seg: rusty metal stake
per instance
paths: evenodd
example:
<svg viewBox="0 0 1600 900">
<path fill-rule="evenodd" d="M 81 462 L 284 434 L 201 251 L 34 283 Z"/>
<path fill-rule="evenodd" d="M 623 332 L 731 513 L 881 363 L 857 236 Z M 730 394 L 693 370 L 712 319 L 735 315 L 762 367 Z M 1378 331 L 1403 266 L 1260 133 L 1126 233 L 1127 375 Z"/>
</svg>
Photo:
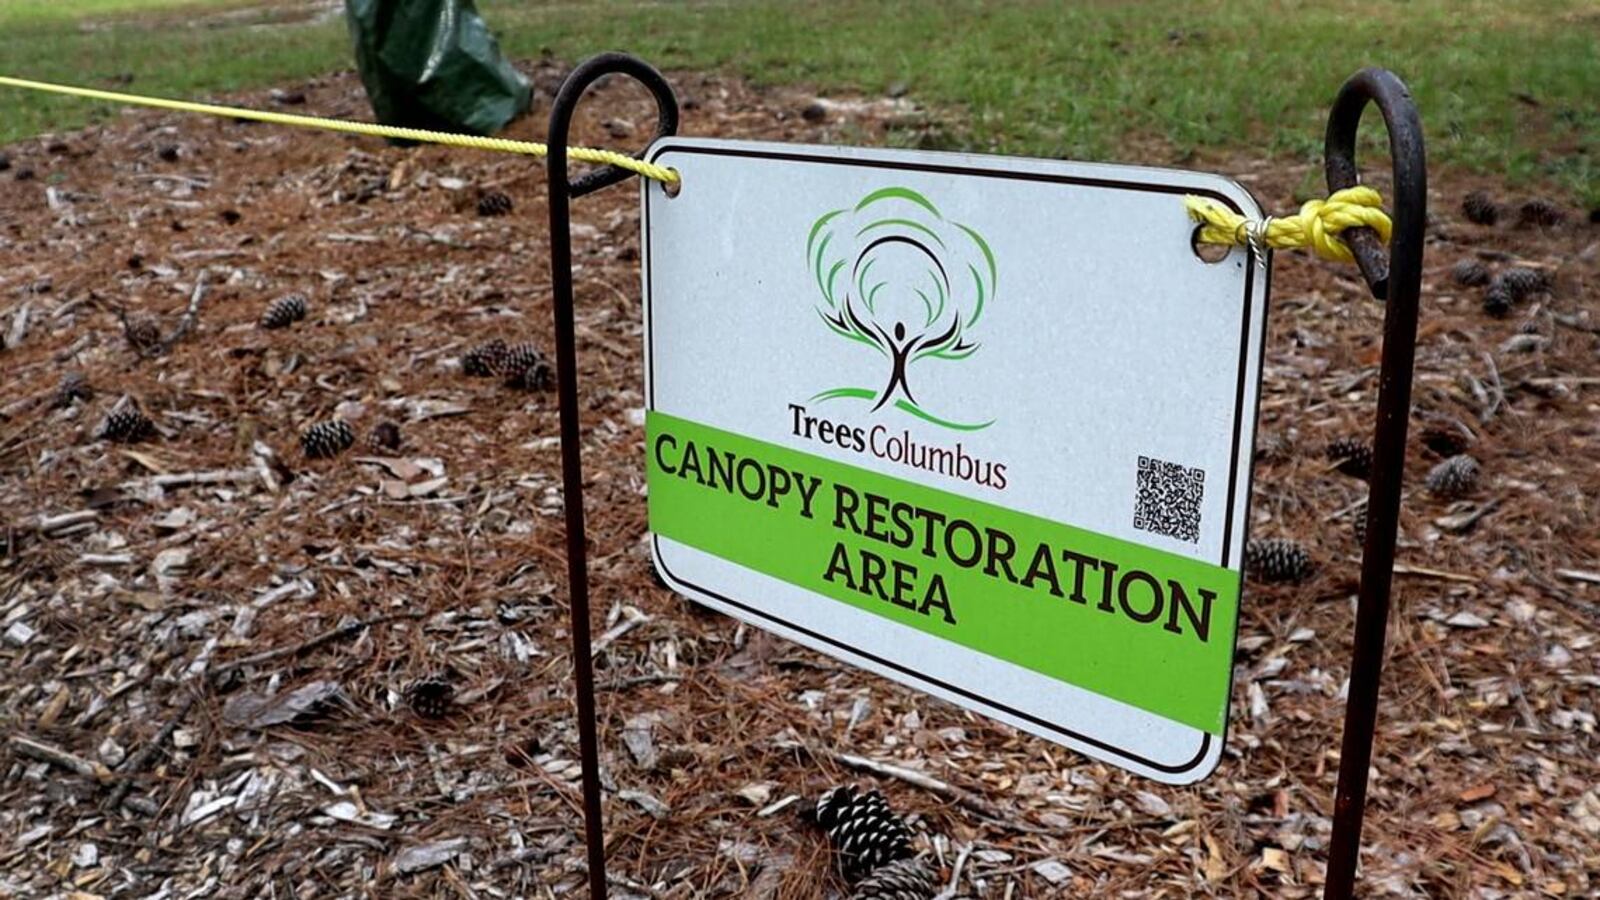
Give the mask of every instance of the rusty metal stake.
<svg viewBox="0 0 1600 900">
<path fill-rule="evenodd" d="M 1417 327 L 1426 213 L 1426 164 L 1421 120 L 1406 86 L 1390 71 L 1370 68 L 1358 72 L 1342 87 L 1330 114 L 1325 147 L 1326 178 L 1330 192 L 1354 186 L 1360 181 L 1353 153 L 1362 112 L 1370 101 L 1380 108 L 1388 133 L 1393 169 L 1393 228 L 1386 261 L 1380 240 L 1368 229 L 1345 233 L 1373 295 L 1386 303 L 1374 446 L 1353 651 L 1324 899 L 1351 900 L 1354 893 L 1383 662 L 1405 455 Z"/>
<path fill-rule="evenodd" d="M 624 74 L 640 82 L 652 93 L 658 107 L 658 122 L 654 140 L 676 133 L 679 109 L 671 86 L 657 70 L 633 56 L 607 52 L 583 62 L 566 78 L 553 104 L 548 132 L 548 173 L 551 268 L 569 588 L 573 662 L 575 673 L 589 882 L 592 900 L 605 900 L 607 883 L 594 689 L 578 398 L 571 254 L 570 200 L 631 178 L 632 172 L 611 166 L 602 167 L 574 181 L 569 180 L 567 147 L 572 115 L 585 90 L 598 79 L 611 74 Z"/>
</svg>

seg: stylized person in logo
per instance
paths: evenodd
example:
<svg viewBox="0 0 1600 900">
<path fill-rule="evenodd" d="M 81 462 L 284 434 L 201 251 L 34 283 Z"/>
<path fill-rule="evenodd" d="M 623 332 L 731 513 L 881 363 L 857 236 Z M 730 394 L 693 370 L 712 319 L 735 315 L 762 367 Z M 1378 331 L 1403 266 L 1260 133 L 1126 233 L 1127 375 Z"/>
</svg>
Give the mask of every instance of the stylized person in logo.
<svg viewBox="0 0 1600 900">
<path fill-rule="evenodd" d="M 812 225 L 807 244 L 808 264 L 823 298 L 817 310 L 828 327 L 840 336 L 872 346 L 888 359 L 891 369 L 885 386 L 877 391 L 849 388 L 828 392 L 818 398 L 853 396 L 874 400 L 874 412 L 894 400 L 897 407 L 940 424 L 947 424 L 921 410 L 907 378 L 910 364 L 928 357 L 955 361 L 970 356 L 979 347 L 966 336 L 980 318 L 995 289 L 996 267 L 992 251 L 975 230 L 947 219 L 922 195 L 905 187 L 889 187 L 870 193 L 852 208 L 827 212 Z"/>
</svg>

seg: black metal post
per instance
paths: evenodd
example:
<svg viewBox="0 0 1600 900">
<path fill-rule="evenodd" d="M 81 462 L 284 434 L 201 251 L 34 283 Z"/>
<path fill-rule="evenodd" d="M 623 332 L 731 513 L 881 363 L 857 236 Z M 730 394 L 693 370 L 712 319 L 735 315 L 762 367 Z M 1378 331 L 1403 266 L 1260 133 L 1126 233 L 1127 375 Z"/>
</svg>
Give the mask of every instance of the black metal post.
<svg viewBox="0 0 1600 900">
<path fill-rule="evenodd" d="M 548 175 L 551 265 L 565 516 L 573 663 L 575 672 L 589 880 L 592 900 L 603 900 L 607 895 L 601 785 L 599 775 L 583 493 L 571 258 L 570 200 L 630 178 L 633 173 L 613 166 L 602 167 L 575 181 L 569 181 L 567 146 L 572 116 L 582 95 L 593 82 L 608 74 L 624 74 L 642 83 L 652 94 L 658 107 L 657 139 L 677 132 L 678 106 L 671 87 L 660 73 L 640 59 L 622 53 L 605 53 L 585 61 L 568 76 L 553 103 L 548 132 Z"/>
<path fill-rule="evenodd" d="M 1384 652 L 1407 435 L 1420 291 L 1426 206 L 1426 164 L 1421 120 L 1406 86 L 1388 70 L 1368 68 L 1357 73 L 1342 87 L 1330 114 L 1325 147 L 1326 176 L 1330 192 L 1354 186 L 1360 176 L 1353 156 L 1361 115 L 1369 101 L 1378 104 L 1388 132 L 1394 175 L 1392 206 L 1394 226 L 1385 261 L 1380 240 L 1368 229 L 1345 233 L 1374 297 L 1386 300 L 1386 306 L 1374 445 L 1353 652 L 1324 899 L 1351 900 L 1354 894 Z"/>
</svg>

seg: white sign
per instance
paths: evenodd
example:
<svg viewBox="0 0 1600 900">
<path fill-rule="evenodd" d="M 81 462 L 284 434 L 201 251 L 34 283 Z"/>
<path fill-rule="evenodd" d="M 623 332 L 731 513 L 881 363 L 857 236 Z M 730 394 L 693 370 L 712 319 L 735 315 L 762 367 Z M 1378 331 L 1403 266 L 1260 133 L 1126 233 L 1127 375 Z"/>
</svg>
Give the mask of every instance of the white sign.
<svg viewBox="0 0 1600 900">
<path fill-rule="evenodd" d="M 1253 218 L 1262 215 L 1246 190 L 1222 177 L 1177 171 L 963 155 L 669 138 L 652 147 L 650 161 L 679 170 L 683 188 L 670 198 L 657 183 L 644 186 L 643 224 L 649 510 L 656 565 L 676 591 L 753 624 L 1097 758 L 1169 783 L 1192 783 L 1216 767 L 1226 732 L 1268 277 L 1244 249 L 1212 264 L 1195 256 L 1183 194 L 1204 195 Z"/>
</svg>

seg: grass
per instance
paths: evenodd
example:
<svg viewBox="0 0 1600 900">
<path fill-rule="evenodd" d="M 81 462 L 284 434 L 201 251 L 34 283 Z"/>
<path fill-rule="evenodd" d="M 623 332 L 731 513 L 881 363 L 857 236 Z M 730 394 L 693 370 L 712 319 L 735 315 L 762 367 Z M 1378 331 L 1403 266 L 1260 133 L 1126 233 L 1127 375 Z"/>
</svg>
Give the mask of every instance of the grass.
<svg viewBox="0 0 1600 900">
<path fill-rule="evenodd" d="M 0 22 L 10 26 L 33 23 L 85 21 L 114 14 L 127 14 L 180 5 L 169 0 L 73 0 L 66 2 L 59 0 L 5 0 L 0 6 Z"/>
<path fill-rule="evenodd" d="M 766 84 L 804 84 L 825 91 L 881 92 L 898 83 L 922 102 L 965 111 L 946 146 L 1006 153 L 1147 161 L 1152 139 L 1167 159 L 1216 151 L 1317 158 L 1328 103 L 1341 81 L 1363 64 L 1387 65 L 1408 81 L 1422 109 L 1433 162 L 1501 175 L 1511 182 L 1557 183 L 1582 200 L 1600 203 L 1600 91 L 1595 81 L 1600 12 L 1590 0 L 1302 0 L 1089 2 L 883 2 L 879 0 L 735 0 L 665 4 L 615 0 L 559 4 L 480 0 L 480 6 L 516 57 L 548 50 L 570 60 L 608 47 L 632 50 L 664 68 L 720 68 Z M 261 86 L 350 65 L 347 39 L 338 20 L 263 28 L 180 26 L 196 12 L 193 0 L 75 0 L 69 17 L 58 0 L 6 0 L 0 10 L 0 60 L 17 75 L 99 84 L 132 73 L 131 90 L 190 97 Z M 0 94 L 0 140 L 82 123 L 90 110 L 71 101 Z M 252 16 L 283 19 L 292 0 L 261 0 Z M 200 7 L 239 6 L 242 0 L 215 0 Z"/>
</svg>

